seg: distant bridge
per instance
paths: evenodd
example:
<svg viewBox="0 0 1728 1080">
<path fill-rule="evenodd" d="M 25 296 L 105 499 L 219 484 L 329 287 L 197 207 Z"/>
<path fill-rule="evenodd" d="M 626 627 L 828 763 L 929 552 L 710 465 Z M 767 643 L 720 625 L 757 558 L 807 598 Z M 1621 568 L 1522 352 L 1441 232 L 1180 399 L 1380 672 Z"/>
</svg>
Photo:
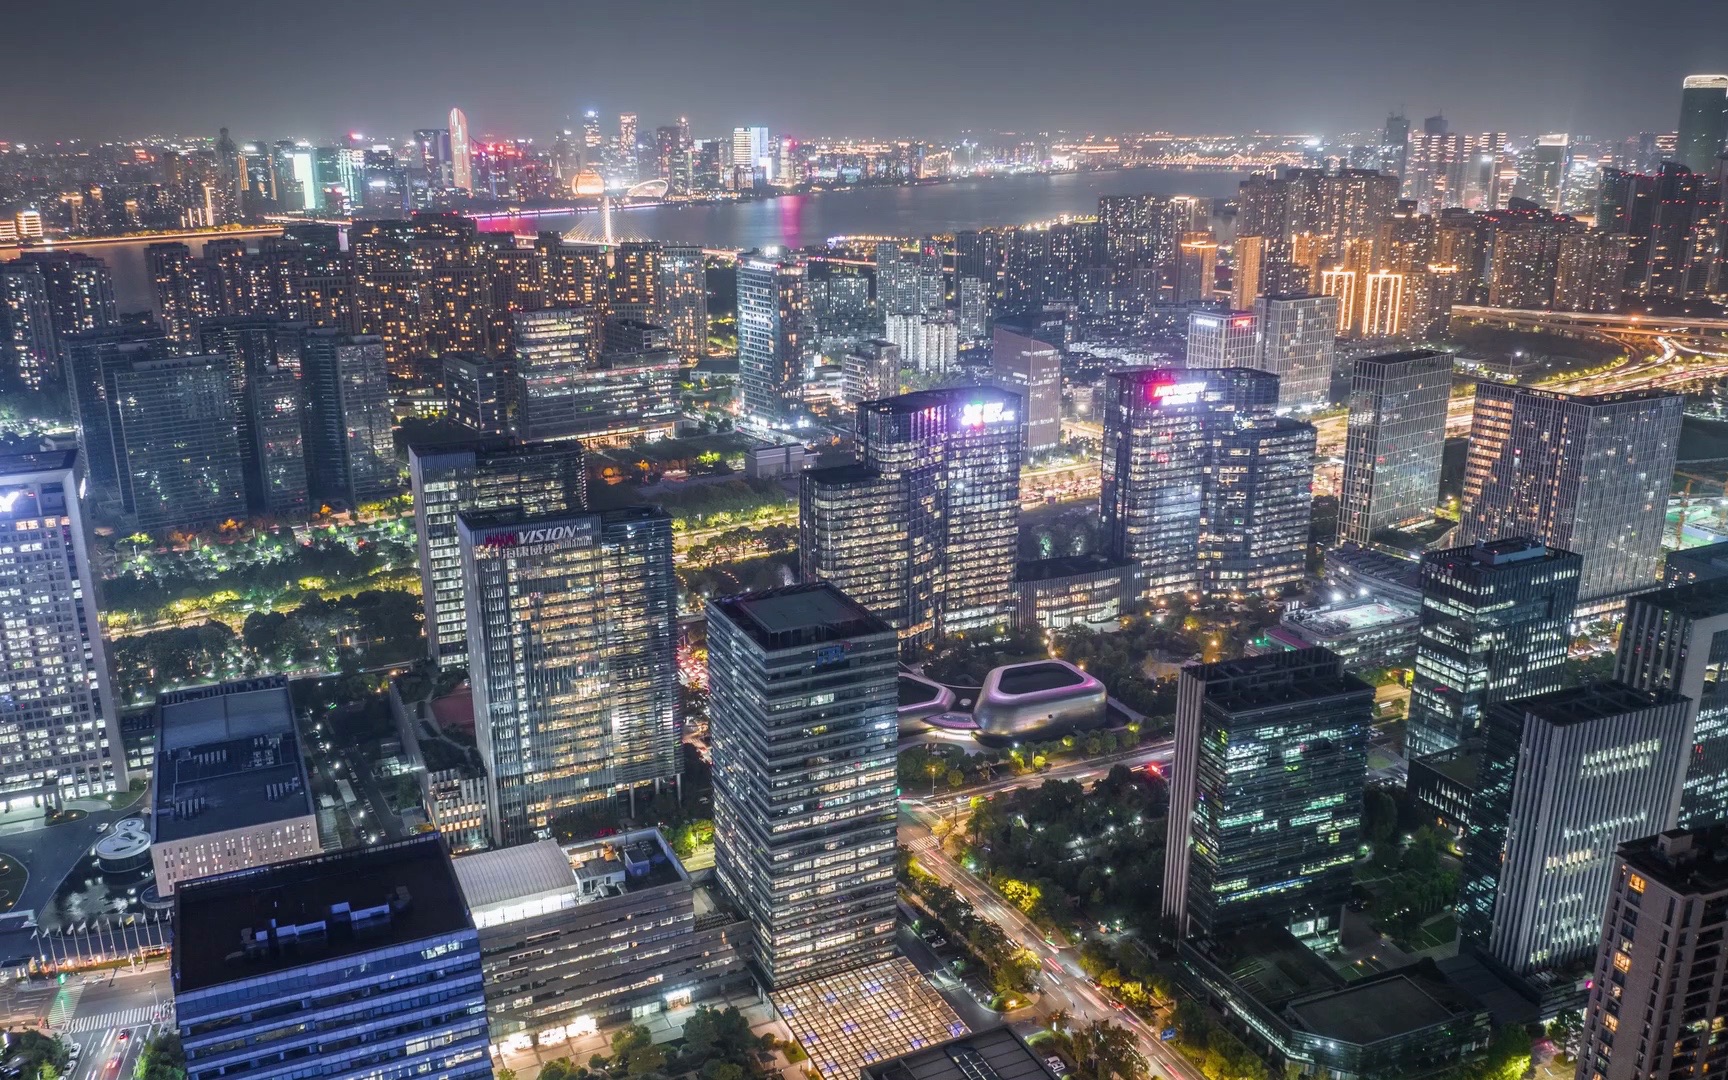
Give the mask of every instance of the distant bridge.
<svg viewBox="0 0 1728 1080">
<path fill-rule="evenodd" d="M 1668 338 L 1697 343 L 1728 343 L 1728 319 L 1686 316 L 1665 316 L 1613 313 L 1589 313 L 1576 311 L 1502 308 L 1478 305 L 1454 305 L 1450 318 L 1487 327 L 1545 332 L 1609 340 L 1622 344 L 1641 339 Z"/>
</svg>

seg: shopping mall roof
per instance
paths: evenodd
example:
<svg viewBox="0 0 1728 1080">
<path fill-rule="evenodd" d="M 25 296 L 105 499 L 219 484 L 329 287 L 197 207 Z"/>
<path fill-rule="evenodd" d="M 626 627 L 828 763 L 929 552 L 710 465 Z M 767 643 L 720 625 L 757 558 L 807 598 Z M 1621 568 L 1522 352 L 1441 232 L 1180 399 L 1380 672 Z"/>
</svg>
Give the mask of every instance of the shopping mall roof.
<svg viewBox="0 0 1728 1080">
<path fill-rule="evenodd" d="M 863 1067 L 861 1080 L 1054 1080 L 1055 1074 L 1050 1071 L 1043 1058 L 1008 1027 L 1000 1026 L 981 1032 L 962 1036 L 919 1051 Z"/>
</svg>

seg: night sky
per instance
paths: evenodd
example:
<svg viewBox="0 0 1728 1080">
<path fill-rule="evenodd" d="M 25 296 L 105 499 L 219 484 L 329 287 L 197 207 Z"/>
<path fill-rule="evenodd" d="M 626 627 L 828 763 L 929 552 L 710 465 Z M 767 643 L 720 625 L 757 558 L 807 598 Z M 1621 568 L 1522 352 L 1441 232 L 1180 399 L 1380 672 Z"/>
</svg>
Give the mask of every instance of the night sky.
<svg viewBox="0 0 1728 1080">
<path fill-rule="evenodd" d="M 5 0 L 5 56 L 0 62 L 0 139 L 97 138 L 232 128 L 236 138 L 331 137 L 354 129 L 385 140 L 440 123 L 451 104 L 463 106 L 475 133 L 543 137 L 588 107 L 600 108 L 610 133 L 620 111 L 635 111 L 645 130 L 686 113 L 698 138 L 749 123 L 794 135 L 853 134 L 950 137 L 962 130 L 1265 130 L 1322 134 L 1379 128 L 1388 109 L 1403 104 L 1413 120 L 1442 109 L 1458 130 L 1565 131 L 1611 135 L 1675 128 L 1682 75 L 1728 70 L 1728 0 L 1281 0 L 988 0 L 776 0 L 673 3 L 625 0 L 351 0 L 134 0 L 95 3 Z"/>
</svg>

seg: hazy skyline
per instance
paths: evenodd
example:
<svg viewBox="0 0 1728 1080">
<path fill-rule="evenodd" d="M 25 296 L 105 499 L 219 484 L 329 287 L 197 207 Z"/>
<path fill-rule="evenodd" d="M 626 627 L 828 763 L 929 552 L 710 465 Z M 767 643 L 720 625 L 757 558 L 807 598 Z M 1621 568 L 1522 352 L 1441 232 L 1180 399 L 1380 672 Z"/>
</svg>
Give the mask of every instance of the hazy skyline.
<svg viewBox="0 0 1728 1080">
<path fill-rule="evenodd" d="M 1020 0 L 879 0 L 869 3 L 644 3 L 607 9 L 552 0 L 505 0 L 487 5 L 425 0 L 410 5 L 312 0 L 285 6 L 165 0 L 161 3 L 17 4 L 8 15 L 12 50 L 0 72 L 0 139 L 19 141 L 207 133 L 227 125 L 237 138 L 330 137 L 353 129 L 383 140 L 442 124 L 452 104 L 464 108 L 475 134 L 545 138 L 589 107 L 599 108 L 610 133 L 620 111 L 636 112 L 645 130 L 687 114 L 698 137 L 750 123 L 801 136 L 840 134 L 951 137 L 963 129 L 1331 133 L 1378 128 L 1389 109 L 1403 105 L 1413 121 L 1442 110 L 1458 130 L 1567 131 L 1614 135 L 1674 129 L 1682 76 L 1728 69 L 1728 27 L 1717 0 L 1668 0 L 1658 31 L 1608 0 L 1527 0 L 1515 6 L 1471 0 L 1445 4 L 1352 0 L 1043 4 Z"/>
</svg>

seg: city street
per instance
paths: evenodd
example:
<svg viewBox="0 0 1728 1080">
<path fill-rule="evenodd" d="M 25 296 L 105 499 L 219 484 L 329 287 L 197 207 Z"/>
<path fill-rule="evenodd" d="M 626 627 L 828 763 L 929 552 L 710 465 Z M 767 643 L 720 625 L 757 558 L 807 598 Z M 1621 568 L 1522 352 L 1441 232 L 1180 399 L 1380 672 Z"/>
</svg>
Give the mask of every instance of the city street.
<svg viewBox="0 0 1728 1080">
<path fill-rule="evenodd" d="M 1067 1011 L 1075 1025 L 1105 1018 L 1128 1028 L 1138 1036 L 1141 1049 L 1156 1073 L 1171 1080 L 1202 1080 L 1200 1072 L 1158 1038 L 1159 1033 L 1129 1010 L 1116 1008 L 1101 997 L 1079 965 L 1078 949 L 1068 942 L 1050 943 L 1044 932 L 1018 910 L 1002 901 L 993 890 L 943 852 L 931 829 L 943 815 L 920 800 L 902 800 L 900 839 L 924 868 L 967 900 L 980 915 L 997 923 L 1012 941 L 1020 942 L 1039 956 L 1043 989 L 1040 1011 L 1046 1015 L 1057 1010 Z M 1055 778 L 1056 769 L 1039 779 L 1054 778 L 1088 780 L 1102 776 L 1109 768 L 1090 762 L 1074 768 L 1074 775 Z M 1160 747 L 1153 746 L 1145 754 L 1147 761 L 1156 760 Z M 1168 759 L 1168 744 L 1162 744 L 1163 759 Z"/>
</svg>

